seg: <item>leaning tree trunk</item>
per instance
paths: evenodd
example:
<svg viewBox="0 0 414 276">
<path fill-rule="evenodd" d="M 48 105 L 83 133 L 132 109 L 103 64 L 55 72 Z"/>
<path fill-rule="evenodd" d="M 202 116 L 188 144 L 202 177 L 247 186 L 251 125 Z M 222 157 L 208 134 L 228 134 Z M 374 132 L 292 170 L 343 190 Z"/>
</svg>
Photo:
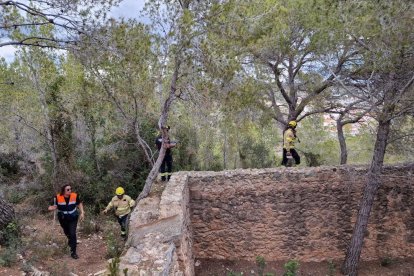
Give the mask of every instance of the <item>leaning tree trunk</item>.
<svg viewBox="0 0 414 276">
<path fill-rule="evenodd" d="M 160 118 L 158 124 L 159 128 L 162 132 L 162 143 L 160 151 L 158 157 L 146 179 L 144 187 L 137 199 L 137 202 L 149 195 L 152 185 L 156 178 L 159 172 L 160 167 L 165 156 L 166 150 L 164 146 L 164 142 L 168 134 L 164 130 L 163 128 L 166 124 L 168 117 L 171 105 L 175 98 L 176 88 L 177 83 L 179 76 L 179 71 L 181 62 L 177 54 L 175 62 L 175 67 L 171 82 L 170 90 L 169 95 L 165 101 L 163 107 Z"/>
<path fill-rule="evenodd" d="M 341 121 L 339 119 L 337 122 L 337 133 L 338 139 L 340 146 L 340 164 L 342 165 L 347 163 L 347 156 L 348 158 L 346 142 L 343 130 L 343 125 Z"/>
<path fill-rule="evenodd" d="M 373 157 L 370 168 L 367 173 L 367 182 L 364 189 L 359 211 L 350 244 L 347 251 L 345 260 L 342 267 L 342 271 L 345 275 L 356 276 L 358 269 L 358 265 L 363 244 L 364 236 L 366 231 L 371 210 L 376 195 L 381 182 L 380 178 L 389 133 L 390 129 L 391 121 L 388 119 L 384 120 L 380 120 L 379 123 Z"/>
<path fill-rule="evenodd" d="M 6 202 L 5 200 L 0 197 L 0 231 L 6 227 L 15 217 L 14 209 L 12 205 Z"/>
</svg>

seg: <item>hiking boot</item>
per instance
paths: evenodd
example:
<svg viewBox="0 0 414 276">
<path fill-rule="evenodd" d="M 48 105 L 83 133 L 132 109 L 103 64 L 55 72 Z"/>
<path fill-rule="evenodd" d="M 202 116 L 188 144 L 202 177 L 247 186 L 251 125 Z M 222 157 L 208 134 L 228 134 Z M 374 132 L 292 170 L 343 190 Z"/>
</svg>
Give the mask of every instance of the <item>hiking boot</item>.
<svg viewBox="0 0 414 276">
<path fill-rule="evenodd" d="M 78 259 L 80 257 L 75 253 L 71 253 L 71 257 L 74 259 Z"/>
</svg>

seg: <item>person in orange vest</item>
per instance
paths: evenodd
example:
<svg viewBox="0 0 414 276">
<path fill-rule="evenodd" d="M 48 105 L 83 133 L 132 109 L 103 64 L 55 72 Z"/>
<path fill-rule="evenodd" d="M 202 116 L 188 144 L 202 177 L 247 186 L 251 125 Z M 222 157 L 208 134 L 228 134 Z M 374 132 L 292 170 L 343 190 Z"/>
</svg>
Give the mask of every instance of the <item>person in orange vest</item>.
<svg viewBox="0 0 414 276">
<path fill-rule="evenodd" d="M 287 166 L 288 164 L 288 156 L 289 158 L 293 157 L 294 160 L 297 165 L 300 164 L 300 157 L 296 150 L 295 151 L 295 146 L 294 144 L 297 139 L 300 143 L 299 138 L 297 138 L 296 131 L 297 122 L 295 121 L 290 121 L 286 129 L 283 134 L 283 154 L 282 165 Z"/>
<path fill-rule="evenodd" d="M 71 256 L 74 260 L 79 258 L 76 252 L 77 241 L 76 232 L 78 220 L 83 221 L 84 219 L 84 211 L 83 204 L 78 195 L 72 191 L 71 185 L 67 184 L 61 187 L 61 192 L 54 197 L 54 201 L 52 205 L 48 207 L 48 211 L 53 211 L 57 209 L 58 213 L 58 219 L 61 226 L 64 232 L 68 239 L 68 244 L 70 248 L 71 252 Z M 80 210 L 80 215 L 78 210 L 78 209 Z"/>
<path fill-rule="evenodd" d="M 121 235 L 124 239 L 126 238 L 127 230 L 127 224 L 128 216 L 131 212 L 131 208 L 135 205 L 135 201 L 129 196 L 125 195 L 125 191 L 122 187 L 118 187 L 115 192 L 116 196 L 113 197 L 107 206 L 103 211 L 105 215 L 109 210 L 113 208 L 115 210 L 115 214 L 121 227 Z"/>
</svg>

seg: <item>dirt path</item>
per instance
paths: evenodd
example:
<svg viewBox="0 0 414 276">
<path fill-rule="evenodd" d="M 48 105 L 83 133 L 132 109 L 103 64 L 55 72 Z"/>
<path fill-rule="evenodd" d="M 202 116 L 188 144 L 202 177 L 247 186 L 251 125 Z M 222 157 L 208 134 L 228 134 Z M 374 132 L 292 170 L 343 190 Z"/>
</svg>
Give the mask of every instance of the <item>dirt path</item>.
<svg viewBox="0 0 414 276">
<path fill-rule="evenodd" d="M 122 250 L 124 242 L 119 235 L 119 227 L 116 222 L 112 217 L 99 217 L 100 222 L 97 231 L 91 228 L 91 221 L 78 225 L 78 241 L 77 252 L 80 258 L 76 260 L 70 257 L 69 250 L 66 237 L 58 222 L 54 224 L 48 216 L 37 216 L 33 218 L 24 218 L 22 222 L 23 226 L 22 237 L 21 235 L 22 244 L 20 252 L 23 258 L 29 263 L 41 271 L 46 271 L 51 273 L 51 275 L 62 276 L 69 275 L 71 272 L 77 275 L 82 276 L 92 275 L 107 268 L 109 255 L 116 250 Z M 0 267 L 0 275 L 21 276 L 25 266 L 21 259 L 11 267 Z M 112 251 L 107 250 L 112 245 Z"/>
</svg>

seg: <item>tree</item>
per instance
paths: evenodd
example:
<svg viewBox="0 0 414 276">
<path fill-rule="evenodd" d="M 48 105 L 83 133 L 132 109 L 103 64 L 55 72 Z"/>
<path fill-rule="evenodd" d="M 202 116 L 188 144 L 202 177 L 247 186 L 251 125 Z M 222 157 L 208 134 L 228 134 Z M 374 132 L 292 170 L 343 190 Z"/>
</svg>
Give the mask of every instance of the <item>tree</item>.
<svg viewBox="0 0 414 276">
<path fill-rule="evenodd" d="M 335 82 L 335 75 L 350 76 L 357 68 L 359 56 L 354 46 L 354 42 L 348 39 L 342 29 L 336 7 L 331 1 L 280 1 L 254 1 L 248 5 L 237 1 L 228 1 L 223 4 L 218 16 L 210 21 L 211 27 L 212 46 L 206 48 L 215 53 L 218 47 L 225 55 L 218 55 L 217 60 L 223 59 L 226 64 L 225 68 L 237 72 L 232 75 L 233 83 L 241 83 L 247 85 L 253 85 L 255 89 L 250 91 L 251 95 L 237 95 L 243 97 L 249 97 L 263 110 L 269 113 L 282 129 L 286 126 L 288 121 L 293 120 L 299 121 L 310 115 L 325 112 L 334 107 L 317 105 L 330 91 Z"/>
<path fill-rule="evenodd" d="M 68 48 L 75 47 L 79 42 L 81 36 L 91 36 L 95 29 L 103 24 L 106 20 L 107 13 L 112 6 L 118 4 L 119 0 L 94 1 L 96 0 L 70 1 L 61 0 L 55 1 L 32 0 L 30 1 L 20 1 L 0 0 L 0 29 L 2 30 L 0 38 L 0 47 L 11 45 L 62 48 Z M 29 30 L 45 28 L 55 30 L 52 32 L 42 32 L 35 34 Z"/>
<path fill-rule="evenodd" d="M 365 83 L 366 88 L 364 96 L 373 98 L 382 101 L 380 105 L 373 109 L 374 116 L 378 122 L 376 139 L 372 161 L 367 173 L 367 180 L 363 193 L 352 237 L 342 269 L 345 275 L 357 275 L 359 260 L 371 209 L 381 181 L 380 177 L 392 122 L 397 118 L 412 113 L 414 109 L 412 104 L 414 97 L 413 85 L 414 81 L 414 49 L 412 43 L 414 36 L 411 26 L 412 17 L 414 6 L 410 1 L 367 1 L 363 3 L 354 1 L 349 3 L 355 12 L 354 22 L 360 26 L 362 20 L 369 25 L 369 30 L 362 28 L 353 30 L 353 36 L 365 50 L 364 61 L 366 67 L 364 76 L 368 76 Z"/>
<path fill-rule="evenodd" d="M 5 228 L 10 222 L 12 222 L 15 216 L 15 215 L 13 207 L 2 198 L 0 196 L 0 230 Z"/>
</svg>

